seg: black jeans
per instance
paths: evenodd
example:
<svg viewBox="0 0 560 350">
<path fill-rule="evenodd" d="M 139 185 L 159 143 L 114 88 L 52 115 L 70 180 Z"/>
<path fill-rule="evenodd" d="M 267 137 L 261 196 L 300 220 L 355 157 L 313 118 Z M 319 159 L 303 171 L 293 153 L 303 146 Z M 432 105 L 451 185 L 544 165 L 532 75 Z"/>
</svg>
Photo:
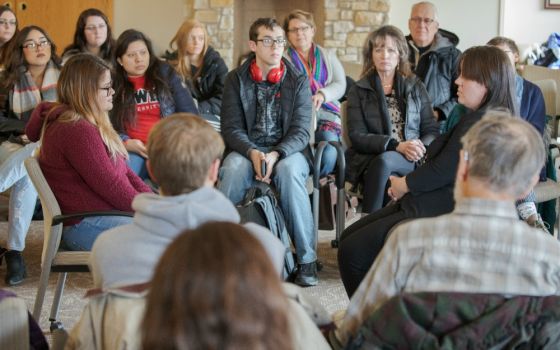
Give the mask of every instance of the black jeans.
<svg viewBox="0 0 560 350">
<path fill-rule="evenodd" d="M 415 163 L 407 160 L 402 154 L 396 151 L 387 151 L 378 155 L 370 161 L 366 172 L 364 176 L 363 206 L 362 211 L 365 213 L 372 213 L 382 208 L 385 201 L 388 181 L 390 175 L 404 176 L 413 171 L 415 167 Z"/>
<path fill-rule="evenodd" d="M 384 243 L 391 228 L 400 222 L 410 217 L 401 208 L 400 203 L 395 203 L 379 210 L 361 219 L 344 230 L 340 239 L 338 251 L 338 260 L 339 268 L 343 284 L 350 299 L 364 278 L 383 247 Z"/>
</svg>

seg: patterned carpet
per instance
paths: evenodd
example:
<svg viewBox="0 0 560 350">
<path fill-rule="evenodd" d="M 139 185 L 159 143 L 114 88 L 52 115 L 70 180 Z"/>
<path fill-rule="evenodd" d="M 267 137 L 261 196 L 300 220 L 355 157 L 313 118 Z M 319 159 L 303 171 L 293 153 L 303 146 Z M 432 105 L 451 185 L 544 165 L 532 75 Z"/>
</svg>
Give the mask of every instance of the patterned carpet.
<svg viewBox="0 0 560 350">
<path fill-rule="evenodd" d="M 304 289 L 311 297 L 316 298 L 332 314 L 347 307 L 348 300 L 339 276 L 336 258 L 336 249 L 331 248 L 330 242 L 334 237 L 334 231 L 320 231 L 318 253 L 320 261 L 324 263 L 324 268 L 319 274 L 320 281 L 318 286 Z M 42 246 L 43 228 L 42 221 L 33 221 L 26 242 L 26 247 L 24 254 L 27 267 L 28 277 L 22 284 L 14 287 L 5 287 L 26 300 L 29 310 L 32 310 L 40 274 L 40 259 Z M 83 297 L 85 293 L 92 285 L 91 275 L 84 273 L 74 273 L 68 275 L 59 313 L 59 317 L 65 328 L 70 329 L 77 321 L 83 308 L 87 301 Z M 51 275 L 51 277 L 40 320 L 40 326 L 47 333 L 49 327 L 48 316 L 52 302 L 56 282 L 57 274 Z M 7 232 L 7 222 L 0 222 L 0 245 L 5 246 L 5 239 Z M 3 284 L 6 267 L 3 263 L 0 269 L 1 286 Z"/>
</svg>

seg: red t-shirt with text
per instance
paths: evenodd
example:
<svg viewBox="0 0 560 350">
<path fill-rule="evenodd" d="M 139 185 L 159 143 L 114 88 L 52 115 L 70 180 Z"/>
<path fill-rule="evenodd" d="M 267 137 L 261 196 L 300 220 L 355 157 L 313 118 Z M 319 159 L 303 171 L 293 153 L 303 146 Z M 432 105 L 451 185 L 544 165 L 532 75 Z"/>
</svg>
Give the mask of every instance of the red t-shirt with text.
<svg viewBox="0 0 560 350">
<path fill-rule="evenodd" d="M 126 131 L 128 136 L 132 139 L 138 139 L 145 143 L 147 142 L 148 135 L 152 127 L 161 119 L 160 110 L 160 104 L 154 91 L 145 89 L 145 76 L 140 77 L 128 77 L 128 80 L 134 85 L 134 96 L 136 107 L 136 121 L 135 125 L 129 124 L 126 125 Z"/>
</svg>

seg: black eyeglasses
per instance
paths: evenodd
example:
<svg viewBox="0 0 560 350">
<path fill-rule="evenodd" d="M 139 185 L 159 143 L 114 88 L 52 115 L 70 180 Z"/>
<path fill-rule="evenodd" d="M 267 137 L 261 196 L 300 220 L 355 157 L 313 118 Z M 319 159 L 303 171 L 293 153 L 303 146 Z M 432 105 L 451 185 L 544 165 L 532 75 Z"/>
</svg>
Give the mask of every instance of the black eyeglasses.
<svg viewBox="0 0 560 350">
<path fill-rule="evenodd" d="M 283 47 L 285 46 L 287 41 L 284 39 L 279 39 L 266 38 L 262 39 L 258 39 L 254 41 L 258 42 L 262 42 L 263 46 L 266 47 L 272 47 L 275 43 L 277 47 Z"/>
<path fill-rule="evenodd" d="M 51 45 L 51 44 L 49 41 L 45 40 L 43 41 L 38 42 L 40 43 L 32 42 L 34 41 L 22 45 L 23 48 L 30 49 L 34 49 L 38 47 L 43 48 L 44 48 Z"/>
</svg>

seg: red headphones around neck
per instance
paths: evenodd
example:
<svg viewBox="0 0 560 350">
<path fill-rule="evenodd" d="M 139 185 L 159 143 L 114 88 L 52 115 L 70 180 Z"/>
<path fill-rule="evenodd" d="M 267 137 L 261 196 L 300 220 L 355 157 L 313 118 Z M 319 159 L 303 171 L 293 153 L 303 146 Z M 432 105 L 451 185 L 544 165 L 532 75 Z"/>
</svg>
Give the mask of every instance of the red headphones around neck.
<svg viewBox="0 0 560 350">
<path fill-rule="evenodd" d="M 274 68 L 269 71 L 267 75 L 267 81 L 273 84 L 279 83 L 282 79 L 285 69 L 285 64 L 281 61 L 279 68 Z M 250 74 L 252 79 L 256 82 L 262 82 L 263 75 L 261 70 L 256 63 L 256 60 L 253 60 L 250 65 Z"/>
</svg>

